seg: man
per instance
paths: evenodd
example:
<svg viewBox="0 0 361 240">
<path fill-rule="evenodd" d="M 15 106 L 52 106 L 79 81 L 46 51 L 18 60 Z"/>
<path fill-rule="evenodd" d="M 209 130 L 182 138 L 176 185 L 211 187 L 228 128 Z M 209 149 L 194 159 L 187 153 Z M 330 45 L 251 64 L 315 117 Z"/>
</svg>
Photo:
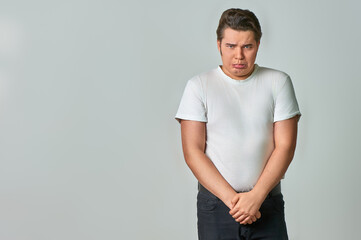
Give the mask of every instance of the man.
<svg viewBox="0 0 361 240">
<path fill-rule="evenodd" d="M 210 71 L 202 73 L 188 80 L 175 118 L 180 122 L 183 151 L 186 162 L 198 181 L 197 210 L 199 239 L 213 240 L 218 239 L 288 239 L 284 213 L 284 202 L 280 187 L 280 183 L 294 155 L 297 135 L 297 124 L 301 115 L 291 80 L 286 73 L 273 69 L 258 66 L 255 62 L 262 32 L 258 19 L 250 10 L 228 9 L 222 14 L 217 31 L 217 44 L 223 64 Z"/>
</svg>

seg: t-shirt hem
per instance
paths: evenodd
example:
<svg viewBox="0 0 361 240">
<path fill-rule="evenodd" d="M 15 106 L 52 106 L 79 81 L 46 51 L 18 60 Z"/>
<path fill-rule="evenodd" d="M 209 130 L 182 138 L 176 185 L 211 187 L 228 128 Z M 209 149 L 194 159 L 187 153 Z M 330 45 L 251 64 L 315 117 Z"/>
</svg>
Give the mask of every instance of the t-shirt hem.
<svg viewBox="0 0 361 240">
<path fill-rule="evenodd" d="M 175 120 L 177 120 L 180 124 L 181 120 L 190 120 L 203 122 L 207 122 L 207 119 L 200 117 L 196 116 L 184 115 L 177 115 L 175 116 Z"/>
<path fill-rule="evenodd" d="M 297 115 L 300 115 L 301 118 L 302 114 L 301 115 L 300 111 L 296 111 L 298 112 L 294 112 L 294 113 L 283 116 L 276 119 L 274 119 L 274 122 L 280 121 L 284 120 L 289 119 Z M 299 122 L 300 117 L 298 120 Z"/>
</svg>

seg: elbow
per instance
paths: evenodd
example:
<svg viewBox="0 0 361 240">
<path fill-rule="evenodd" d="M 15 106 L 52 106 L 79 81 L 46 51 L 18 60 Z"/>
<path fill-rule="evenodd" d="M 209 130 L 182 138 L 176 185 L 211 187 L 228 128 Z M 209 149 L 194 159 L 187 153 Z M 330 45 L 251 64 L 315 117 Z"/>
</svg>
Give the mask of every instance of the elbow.
<svg viewBox="0 0 361 240">
<path fill-rule="evenodd" d="M 287 159 L 289 159 L 289 161 L 292 161 L 293 158 L 295 153 L 295 146 L 296 148 L 295 144 L 291 144 L 293 145 L 281 145 L 276 147 L 275 150 L 277 152 L 285 156 L 287 156 Z"/>
<path fill-rule="evenodd" d="M 187 165 L 191 164 L 194 158 L 194 154 L 192 154 L 188 152 L 186 153 L 184 153 L 184 157 L 185 161 L 187 164 Z"/>
<path fill-rule="evenodd" d="M 184 157 L 185 161 L 188 166 L 193 164 L 193 162 L 200 158 L 202 154 L 203 154 L 205 153 L 200 150 L 196 149 L 192 150 L 186 151 L 184 151 Z"/>
</svg>

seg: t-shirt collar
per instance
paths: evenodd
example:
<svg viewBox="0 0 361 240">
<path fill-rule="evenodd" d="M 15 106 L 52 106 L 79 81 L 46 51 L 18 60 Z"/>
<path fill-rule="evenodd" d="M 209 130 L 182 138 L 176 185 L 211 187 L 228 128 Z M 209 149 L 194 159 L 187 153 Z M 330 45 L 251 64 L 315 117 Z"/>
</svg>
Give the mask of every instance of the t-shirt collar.
<svg viewBox="0 0 361 240">
<path fill-rule="evenodd" d="M 225 81 L 235 84 L 244 84 L 249 82 L 253 78 L 259 67 L 258 64 L 254 64 L 254 69 L 251 75 L 246 78 L 247 79 L 241 80 L 237 80 L 232 78 L 225 74 L 221 68 L 221 65 L 218 65 L 217 69 L 220 74 Z"/>
</svg>

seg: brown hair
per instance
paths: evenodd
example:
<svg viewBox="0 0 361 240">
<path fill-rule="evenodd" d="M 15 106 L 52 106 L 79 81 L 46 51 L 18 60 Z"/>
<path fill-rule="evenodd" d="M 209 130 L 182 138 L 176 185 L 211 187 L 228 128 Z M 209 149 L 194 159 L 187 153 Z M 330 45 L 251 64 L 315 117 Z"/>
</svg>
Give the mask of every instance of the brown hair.
<svg viewBox="0 0 361 240">
<path fill-rule="evenodd" d="M 247 30 L 253 31 L 255 40 L 257 42 L 259 42 L 262 35 L 261 27 L 257 18 L 253 12 L 246 10 L 236 8 L 232 8 L 223 12 L 219 21 L 218 27 L 216 31 L 217 35 L 217 40 L 221 41 L 223 38 L 224 30 L 229 27 L 234 30 L 243 31 L 249 31 Z"/>
</svg>

